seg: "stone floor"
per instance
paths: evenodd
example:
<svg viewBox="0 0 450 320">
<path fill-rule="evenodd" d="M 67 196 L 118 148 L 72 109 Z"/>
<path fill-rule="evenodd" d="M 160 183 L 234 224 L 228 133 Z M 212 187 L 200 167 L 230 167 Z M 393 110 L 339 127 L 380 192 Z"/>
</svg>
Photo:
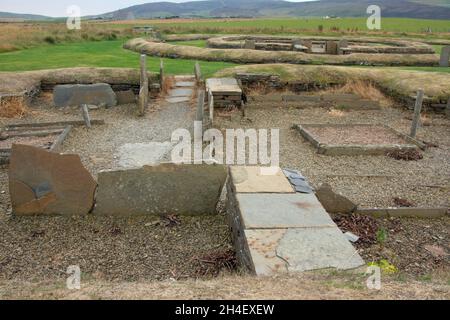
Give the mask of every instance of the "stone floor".
<svg viewBox="0 0 450 320">
<path fill-rule="evenodd" d="M 232 167 L 231 172 L 232 181 L 236 196 L 240 221 L 248 250 L 249 258 L 257 275 L 269 275 L 282 272 L 299 272 L 331 268 L 344 270 L 353 269 L 363 265 L 363 260 L 330 217 L 313 193 L 296 193 L 291 186 L 289 191 L 286 187 L 291 185 L 281 169 L 272 177 L 262 174 L 260 168 L 254 167 Z M 246 192 L 254 189 L 254 193 Z"/>
</svg>

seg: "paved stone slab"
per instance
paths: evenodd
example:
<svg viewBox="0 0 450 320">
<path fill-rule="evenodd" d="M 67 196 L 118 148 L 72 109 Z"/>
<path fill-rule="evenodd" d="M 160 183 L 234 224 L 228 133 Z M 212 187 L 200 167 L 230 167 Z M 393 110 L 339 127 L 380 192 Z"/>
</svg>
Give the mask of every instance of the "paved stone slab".
<svg viewBox="0 0 450 320">
<path fill-rule="evenodd" d="M 120 147 L 117 154 L 119 158 L 119 166 L 125 168 L 138 168 L 142 167 L 146 165 L 155 165 L 160 164 L 166 155 L 172 150 L 173 146 L 171 142 L 149 142 L 151 143 L 146 143 L 126 144 Z"/>
<path fill-rule="evenodd" d="M 31 146 L 19 145 L 13 145 L 10 162 L 9 179 L 9 184 L 13 213 L 17 215 L 84 215 L 89 213 L 93 206 L 96 183 L 88 171 L 84 168 L 78 155 L 62 155 Z"/>
<path fill-rule="evenodd" d="M 181 82 L 176 82 L 176 87 L 195 87 L 196 83 L 195 82 L 183 81 L 179 81 Z"/>
<path fill-rule="evenodd" d="M 337 228 L 312 228 L 290 229 L 254 230 L 244 230 L 248 245 L 251 258 L 256 275 L 263 276 L 286 272 L 300 272 L 332 268 L 343 270 L 353 269 L 364 265 L 364 262 L 357 252 L 345 237 L 341 231 Z"/>
<path fill-rule="evenodd" d="M 311 227 L 335 227 L 336 225 L 313 194 L 238 194 L 237 197 L 240 209 L 244 227 L 246 229 L 271 229 L 288 228 Z"/>
<path fill-rule="evenodd" d="M 170 90 L 168 94 L 170 98 L 171 97 L 188 97 L 190 98 L 193 94 L 193 89 L 181 88 L 183 89 L 174 89 Z"/>
<path fill-rule="evenodd" d="M 231 168 L 231 176 L 237 193 L 295 193 L 294 189 L 280 168 L 276 168 L 274 172 L 265 171 L 269 168 L 236 166 Z M 272 173 L 269 176 L 268 173 Z"/>
<path fill-rule="evenodd" d="M 216 214 L 216 207 L 227 176 L 226 166 L 214 165 L 186 165 L 164 164 L 157 166 L 146 166 L 140 169 L 102 172 L 98 173 L 98 181 L 97 204 L 93 214 L 106 215 L 130 216 L 137 215 L 165 215 L 170 214 L 193 215 L 201 215 Z"/>
<path fill-rule="evenodd" d="M 100 105 L 104 104 L 108 107 L 116 106 L 117 102 L 116 95 L 109 84 L 103 83 L 97 83 L 99 84 L 83 85 L 78 84 L 74 85 L 57 85 L 54 89 L 54 103 L 57 107 L 78 106 L 83 104 L 92 105 Z"/>
<path fill-rule="evenodd" d="M 232 94 L 240 95 L 242 94 L 242 90 L 239 86 L 237 80 L 234 78 L 211 78 L 206 80 L 206 91 L 210 91 L 214 94 L 225 94 L 234 95 Z"/>
<path fill-rule="evenodd" d="M 443 67 L 449 67 L 450 53 L 450 46 L 446 46 L 444 47 L 443 47 L 441 52 L 440 59 L 440 66 Z"/>
<path fill-rule="evenodd" d="M 174 104 L 179 103 L 188 102 L 192 99 L 189 97 L 174 97 L 172 98 L 166 98 L 166 102 L 172 103 Z"/>
<path fill-rule="evenodd" d="M 335 268 L 341 270 L 347 270 L 356 268 L 364 265 L 364 262 L 352 245 L 348 241 L 340 229 L 336 228 L 289 229 L 280 241 L 277 250 L 277 256 L 288 262 L 288 270 L 292 272 L 300 272 L 330 268 Z"/>
</svg>

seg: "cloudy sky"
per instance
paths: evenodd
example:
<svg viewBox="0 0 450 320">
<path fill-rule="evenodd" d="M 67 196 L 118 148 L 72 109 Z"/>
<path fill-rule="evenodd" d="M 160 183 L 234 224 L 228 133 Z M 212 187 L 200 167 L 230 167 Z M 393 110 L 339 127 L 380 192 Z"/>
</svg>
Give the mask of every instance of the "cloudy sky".
<svg viewBox="0 0 450 320">
<path fill-rule="evenodd" d="M 67 16 L 67 8 L 72 5 L 78 5 L 81 9 L 81 15 L 88 15 L 104 13 L 127 7 L 134 5 L 152 2 L 166 1 L 173 2 L 185 2 L 189 0 L 57 0 L 59 1 L 51 0 L 42 0 L 38 1 L 34 0 L 0 0 L 0 11 L 8 12 L 38 14 L 52 16 L 56 17 Z M 310 1 L 312 0 L 289 0 L 295 2 Z"/>
</svg>

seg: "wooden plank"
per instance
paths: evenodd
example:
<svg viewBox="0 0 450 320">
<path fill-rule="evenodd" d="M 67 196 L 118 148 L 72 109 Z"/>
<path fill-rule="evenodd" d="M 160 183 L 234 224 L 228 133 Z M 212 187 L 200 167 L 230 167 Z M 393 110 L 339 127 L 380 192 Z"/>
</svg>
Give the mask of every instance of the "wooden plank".
<svg viewBox="0 0 450 320">
<path fill-rule="evenodd" d="M 410 137 L 415 138 L 416 137 L 418 128 L 420 121 L 422 107 L 424 95 L 424 90 L 420 89 L 417 94 L 416 103 L 415 101 L 414 115 L 411 130 Z"/>
<path fill-rule="evenodd" d="M 84 103 L 81 107 L 82 109 L 82 114 L 87 128 L 91 128 L 92 127 L 89 113 L 88 106 L 85 104 Z"/>
<path fill-rule="evenodd" d="M 27 128 L 39 128 L 46 127 L 61 126 L 65 128 L 65 127 L 69 125 L 74 126 L 81 126 L 85 125 L 85 121 L 76 120 L 74 121 L 66 121 L 50 122 L 34 123 L 14 124 L 8 125 L 4 128 L 8 131 L 12 131 L 17 129 L 30 130 Z M 106 121 L 102 120 L 91 120 L 91 124 L 94 125 L 104 125 Z"/>
<path fill-rule="evenodd" d="M 50 149 L 50 151 L 54 152 L 58 152 L 60 149 L 65 140 L 71 131 L 73 127 L 70 125 L 65 128 L 65 129 L 60 135 Z"/>
</svg>

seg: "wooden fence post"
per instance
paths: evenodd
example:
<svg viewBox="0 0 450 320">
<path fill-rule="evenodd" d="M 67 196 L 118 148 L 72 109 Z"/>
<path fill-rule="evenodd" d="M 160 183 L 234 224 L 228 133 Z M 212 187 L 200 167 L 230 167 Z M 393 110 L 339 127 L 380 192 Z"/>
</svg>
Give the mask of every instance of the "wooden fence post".
<svg viewBox="0 0 450 320">
<path fill-rule="evenodd" d="M 160 88 L 161 92 L 163 90 L 164 80 L 164 63 L 162 59 L 160 61 Z"/>
<path fill-rule="evenodd" d="M 415 104 L 413 120 L 411 130 L 410 137 L 415 138 L 417 134 L 418 127 L 420 122 L 422 106 L 423 102 L 424 95 L 424 91 L 420 88 L 417 93 L 416 101 Z"/>
<path fill-rule="evenodd" d="M 208 95 L 209 109 L 209 115 L 211 123 L 212 124 L 214 120 L 214 97 L 211 91 L 208 91 Z"/>
<path fill-rule="evenodd" d="M 203 122 L 204 114 L 205 96 L 205 92 L 202 90 L 198 90 L 198 100 L 197 111 L 196 120 L 199 121 Z"/>
<path fill-rule="evenodd" d="M 201 82 L 202 75 L 201 74 L 201 70 L 198 60 L 195 64 L 194 69 L 195 76 L 197 84 Z"/>
<path fill-rule="evenodd" d="M 147 70 L 147 55 L 143 54 L 141 54 L 140 59 L 140 83 L 139 102 L 138 115 L 140 116 L 144 116 L 145 110 L 147 106 L 148 102 L 149 86 Z"/>
<path fill-rule="evenodd" d="M 91 128 L 92 127 L 89 113 L 88 106 L 85 104 L 84 103 L 81 107 L 83 116 L 83 118 L 85 122 L 87 128 Z"/>
</svg>

